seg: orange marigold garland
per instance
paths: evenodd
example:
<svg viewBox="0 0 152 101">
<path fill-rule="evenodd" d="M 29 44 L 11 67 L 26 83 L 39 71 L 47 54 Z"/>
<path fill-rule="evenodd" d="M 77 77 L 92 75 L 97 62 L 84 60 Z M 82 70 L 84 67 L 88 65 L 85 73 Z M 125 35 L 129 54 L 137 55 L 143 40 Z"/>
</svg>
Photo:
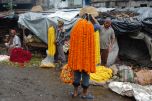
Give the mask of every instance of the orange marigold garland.
<svg viewBox="0 0 152 101">
<path fill-rule="evenodd" d="M 60 75 L 61 80 L 65 83 L 72 84 L 74 79 L 73 70 L 69 67 L 68 67 L 67 63 L 63 68 Z"/>
<path fill-rule="evenodd" d="M 83 70 L 88 73 L 94 73 L 95 71 L 95 47 L 94 32 L 94 28 L 91 22 L 90 22 L 85 19 L 80 19 L 75 25 L 72 30 L 71 33 L 70 44 L 69 53 L 68 62 L 68 66 L 72 68 L 73 70 L 77 70 L 81 71 Z"/>
</svg>

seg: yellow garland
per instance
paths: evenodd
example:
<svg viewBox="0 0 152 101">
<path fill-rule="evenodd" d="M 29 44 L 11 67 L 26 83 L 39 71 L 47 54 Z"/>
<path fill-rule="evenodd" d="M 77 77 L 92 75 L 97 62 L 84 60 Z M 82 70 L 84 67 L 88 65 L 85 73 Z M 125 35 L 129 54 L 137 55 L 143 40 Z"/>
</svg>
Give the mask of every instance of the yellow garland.
<svg viewBox="0 0 152 101">
<path fill-rule="evenodd" d="M 112 76 L 112 70 L 109 68 L 102 66 L 97 66 L 96 69 L 96 73 L 90 73 L 90 80 L 95 81 L 101 83 L 99 82 L 104 82 L 109 80 Z"/>
<path fill-rule="evenodd" d="M 56 39 L 55 36 L 55 30 L 53 26 L 51 27 L 49 27 L 48 32 L 48 55 L 50 56 L 54 56 L 55 52 L 56 52 L 55 39 Z"/>
<path fill-rule="evenodd" d="M 93 34 L 95 34 L 95 59 L 96 65 L 99 64 L 100 64 L 101 57 L 100 56 L 100 44 L 99 31 L 97 31 Z"/>
</svg>

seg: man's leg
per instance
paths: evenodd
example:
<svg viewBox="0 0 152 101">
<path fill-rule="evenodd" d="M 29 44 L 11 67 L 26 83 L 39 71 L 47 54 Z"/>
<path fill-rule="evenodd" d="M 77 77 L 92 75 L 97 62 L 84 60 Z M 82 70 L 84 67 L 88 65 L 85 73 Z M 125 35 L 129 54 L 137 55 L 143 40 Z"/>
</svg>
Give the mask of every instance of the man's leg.
<svg viewBox="0 0 152 101">
<path fill-rule="evenodd" d="M 73 96 L 78 96 L 78 88 L 80 84 L 81 76 L 81 72 L 77 71 L 74 71 L 74 80 L 73 84 L 74 88 L 74 92 Z"/>
<path fill-rule="evenodd" d="M 58 58 L 61 59 L 61 62 L 64 63 L 66 62 L 66 59 L 65 54 L 63 50 L 63 45 L 59 45 L 57 46 L 58 52 Z"/>
<path fill-rule="evenodd" d="M 87 91 L 89 86 L 89 81 L 90 77 L 89 74 L 85 73 L 87 72 L 82 72 L 82 84 L 81 85 L 83 89 L 83 96 L 86 96 L 87 95 Z"/>
<path fill-rule="evenodd" d="M 109 51 L 108 49 L 101 49 L 101 64 L 105 66 L 107 65 L 107 62 Z"/>
<path fill-rule="evenodd" d="M 54 57 L 54 63 L 57 63 L 59 59 L 58 58 L 58 49 L 56 44 L 56 51 Z"/>
<path fill-rule="evenodd" d="M 81 85 L 83 89 L 83 93 L 81 97 L 81 98 L 86 99 L 93 99 L 95 97 L 90 94 L 88 94 L 89 81 L 90 77 L 88 73 L 87 75 L 87 73 L 83 71 L 82 74 L 82 84 Z"/>
</svg>

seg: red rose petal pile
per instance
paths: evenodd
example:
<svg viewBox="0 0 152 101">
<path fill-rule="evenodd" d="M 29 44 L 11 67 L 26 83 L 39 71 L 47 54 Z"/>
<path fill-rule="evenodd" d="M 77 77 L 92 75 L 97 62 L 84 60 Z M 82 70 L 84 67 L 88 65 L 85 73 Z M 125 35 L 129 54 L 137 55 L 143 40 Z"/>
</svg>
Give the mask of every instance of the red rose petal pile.
<svg viewBox="0 0 152 101">
<path fill-rule="evenodd" d="M 24 50 L 21 48 L 15 48 L 13 49 L 12 49 L 10 57 L 10 61 L 13 62 L 23 63 L 28 62 L 31 60 L 32 56 L 32 55 L 28 50 Z"/>
</svg>

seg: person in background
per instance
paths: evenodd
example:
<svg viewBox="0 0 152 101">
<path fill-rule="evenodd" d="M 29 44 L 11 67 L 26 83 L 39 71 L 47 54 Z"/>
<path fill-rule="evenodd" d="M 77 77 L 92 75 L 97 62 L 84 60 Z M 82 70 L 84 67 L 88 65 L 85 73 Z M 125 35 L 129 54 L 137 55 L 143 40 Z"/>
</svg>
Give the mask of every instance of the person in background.
<svg viewBox="0 0 152 101">
<path fill-rule="evenodd" d="M 115 40 L 115 36 L 113 28 L 111 26 L 111 20 L 112 19 L 108 18 L 107 19 L 106 18 L 102 27 L 101 26 L 100 39 L 100 45 L 101 59 L 101 64 L 105 66 L 107 66 L 107 63 L 108 55 L 111 50 Z"/>
<path fill-rule="evenodd" d="M 57 54 L 57 60 L 60 60 L 61 64 L 61 67 L 63 63 L 64 65 L 66 61 L 66 57 L 65 54 L 63 50 L 63 47 L 65 39 L 65 35 L 64 22 L 62 20 L 58 20 L 58 24 L 57 31 L 56 40 Z"/>
<path fill-rule="evenodd" d="M 19 36 L 17 36 L 16 30 L 12 29 L 11 28 L 10 35 L 10 40 L 6 43 L 5 44 L 6 48 L 8 48 L 8 49 L 9 54 L 10 52 L 13 48 L 20 48 L 21 46 L 21 42 Z"/>
</svg>

